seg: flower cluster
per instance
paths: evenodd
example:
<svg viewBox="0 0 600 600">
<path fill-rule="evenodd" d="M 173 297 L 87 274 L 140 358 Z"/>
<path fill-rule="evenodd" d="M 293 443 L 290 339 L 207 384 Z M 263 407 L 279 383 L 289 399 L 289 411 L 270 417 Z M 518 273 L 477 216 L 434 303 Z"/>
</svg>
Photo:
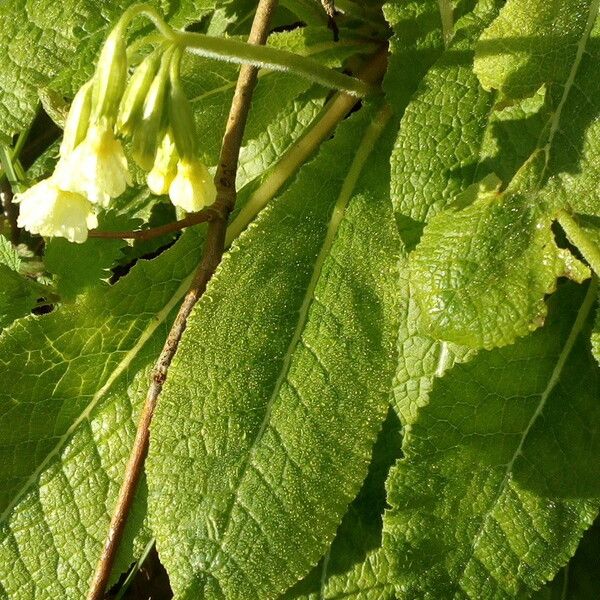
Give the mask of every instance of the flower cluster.
<svg viewBox="0 0 600 600">
<path fill-rule="evenodd" d="M 89 230 L 98 226 L 98 211 L 108 208 L 112 199 L 121 195 L 132 182 L 121 139 L 131 141 L 133 159 L 147 172 L 147 184 L 152 193 L 159 195 L 168 194 L 173 204 L 188 212 L 195 212 L 213 203 L 216 196 L 216 189 L 207 168 L 197 157 L 195 126 L 190 104 L 181 87 L 179 72 L 182 50 L 175 45 L 163 42 L 137 66 L 129 80 L 125 31 L 127 22 L 121 21 L 105 41 L 93 78 L 80 88 L 73 101 L 65 125 L 59 160 L 52 175 L 14 197 L 20 208 L 18 225 L 33 233 L 45 236 L 59 236 L 80 244 L 87 239 Z"/>
</svg>

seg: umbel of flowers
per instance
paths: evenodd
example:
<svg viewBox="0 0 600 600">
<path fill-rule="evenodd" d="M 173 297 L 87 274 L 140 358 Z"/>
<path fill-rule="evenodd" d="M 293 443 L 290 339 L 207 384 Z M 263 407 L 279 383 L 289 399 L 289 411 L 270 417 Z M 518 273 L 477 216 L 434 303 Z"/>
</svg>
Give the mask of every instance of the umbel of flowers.
<svg viewBox="0 0 600 600">
<path fill-rule="evenodd" d="M 180 83 L 179 66 L 183 50 L 173 41 L 165 40 L 137 66 L 129 80 L 126 41 L 126 29 L 131 19 L 124 16 L 105 41 L 93 78 L 81 87 L 73 100 L 65 125 L 59 160 L 52 175 L 14 197 L 20 205 L 18 225 L 33 233 L 48 237 L 59 236 L 80 244 L 87 239 L 89 230 L 98 226 L 98 212 L 110 206 L 111 200 L 121 195 L 132 182 L 121 139 L 131 142 L 133 159 L 147 172 L 148 187 L 156 195 L 168 194 L 172 203 L 188 212 L 195 212 L 213 203 L 217 194 L 214 183 L 206 167 L 197 157 L 195 126 L 191 108 Z"/>
</svg>

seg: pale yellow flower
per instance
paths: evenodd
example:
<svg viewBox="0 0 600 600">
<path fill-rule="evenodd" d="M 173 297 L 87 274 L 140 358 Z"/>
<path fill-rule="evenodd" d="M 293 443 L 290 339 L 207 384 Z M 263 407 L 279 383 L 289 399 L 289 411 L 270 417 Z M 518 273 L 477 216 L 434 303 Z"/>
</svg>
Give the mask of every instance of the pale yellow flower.
<svg viewBox="0 0 600 600">
<path fill-rule="evenodd" d="M 17 224 L 32 233 L 50 237 L 64 237 L 72 242 L 82 243 L 88 238 L 88 230 L 98 227 L 98 223 L 93 205 L 82 195 L 60 189 L 53 178 L 48 178 L 33 186 L 23 193 L 16 195 L 14 201 L 20 205 L 20 209 Z"/>
<path fill-rule="evenodd" d="M 178 161 L 177 169 L 177 173 L 169 188 L 169 195 L 172 203 L 188 212 L 196 212 L 207 206 L 211 205 L 216 200 L 216 190 L 213 179 L 205 165 L 200 161 L 196 159 L 189 160 L 184 158 Z"/>
<path fill-rule="evenodd" d="M 177 166 L 178 156 L 176 151 L 174 142 L 169 134 L 170 133 L 166 133 L 163 138 L 160 145 L 157 150 L 154 164 L 151 171 L 148 173 L 147 180 L 148 187 L 154 194 L 159 195 L 167 194 L 171 184 L 177 173 Z"/>
<path fill-rule="evenodd" d="M 116 139 L 111 128 L 103 124 L 91 126 L 86 137 L 72 152 L 61 158 L 56 168 L 54 176 L 60 188 L 66 190 L 82 194 L 87 197 L 90 202 L 106 207 L 111 199 L 121 195 L 125 190 L 127 186 L 132 184 L 126 158 L 120 141 Z"/>
</svg>

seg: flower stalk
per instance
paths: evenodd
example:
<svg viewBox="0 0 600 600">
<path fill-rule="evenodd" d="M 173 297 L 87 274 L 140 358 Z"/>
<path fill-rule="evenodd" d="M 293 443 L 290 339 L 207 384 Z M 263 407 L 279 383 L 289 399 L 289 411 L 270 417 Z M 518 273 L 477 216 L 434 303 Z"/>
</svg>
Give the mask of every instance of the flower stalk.
<svg viewBox="0 0 600 600">
<path fill-rule="evenodd" d="M 279 49 L 261 45 L 257 45 L 231 38 L 213 37 L 202 33 L 181 31 L 171 28 L 154 8 L 145 4 L 137 4 L 124 11 L 118 26 L 123 27 L 127 25 L 138 16 L 144 16 L 150 19 L 166 40 L 183 47 L 190 52 L 209 58 L 240 64 L 245 64 L 278 71 L 287 71 L 329 88 L 339 90 L 358 97 L 363 97 L 374 91 L 373 87 L 359 80 L 322 65 L 316 60 Z"/>
<path fill-rule="evenodd" d="M 289 72 L 307 79 L 328 88 L 338 90 L 357 97 L 363 97 L 373 93 L 374 88 L 364 82 L 335 70 L 324 66 L 314 59 L 276 48 L 265 46 L 256 46 L 231 38 L 218 38 L 195 32 L 177 32 L 177 41 L 193 53 L 204 57 L 241 64 L 247 64 L 276 71 Z"/>
</svg>

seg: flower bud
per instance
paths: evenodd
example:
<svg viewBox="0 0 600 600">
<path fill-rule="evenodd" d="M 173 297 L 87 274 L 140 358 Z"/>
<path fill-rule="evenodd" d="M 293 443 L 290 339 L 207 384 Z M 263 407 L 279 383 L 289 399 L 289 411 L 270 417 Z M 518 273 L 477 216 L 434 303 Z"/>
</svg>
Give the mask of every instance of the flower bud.
<svg viewBox="0 0 600 600">
<path fill-rule="evenodd" d="M 127 86 L 121 103 L 117 121 L 117 128 L 119 132 L 125 135 L 132 135 L 134 128 L 141 118 L 145 99 L 158 70 L 160 62 L 160 55 L 157 50 L 145 58 L 136 68 Z"/>
<path fill-rule="evenodd" d="M 121 26 L 116 26 L 109 35 L 102 49 L 94 77 L 94 116 L 96 120 L 105 117 L 112 126 L 115 121 L 127 79 L 127 66 L 126 45 L 123 31 Z"/>
<path fill-rule="evenodd" d="M 167 92 L 169 64 L 172 56 L 172 51 L 168 50 L 162 56 L 160 67 L 149 88 L 143 106 L 142 120 L 134 131 L 132 141 L 132 150 L 133 158 L 140 167 L 149 171 L 153 165 L 157 147 L 161 132 L 166 128 L 166 119 L 164 113 L 165 96 Z"/>
<path fill-rule="evenodd" d="M 60 148 L 61 155 L 64 156 L 73 150 L 86 136 L 89 125 L 92 102 L 93 81 L 89 81 L 81 87 L 75 96 L 72 103 L 66 120 L 63 135 L 63 139 Z"/>
</svg>

